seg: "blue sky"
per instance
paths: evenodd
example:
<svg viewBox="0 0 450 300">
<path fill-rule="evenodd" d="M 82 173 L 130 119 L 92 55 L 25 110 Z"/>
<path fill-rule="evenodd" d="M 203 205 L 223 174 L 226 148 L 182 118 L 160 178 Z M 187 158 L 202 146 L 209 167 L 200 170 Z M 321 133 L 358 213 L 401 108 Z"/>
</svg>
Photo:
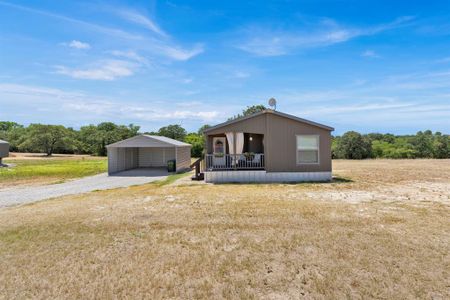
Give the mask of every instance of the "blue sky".
<svg viewBox="0 0 450 300">
<path fill-rule="evenodd" d="M 278 100 L 278 110 L 335 127 L 337 135 L 349 130 L 368 132 L 414 133 L 419 130 L 430 129 L 450 134 L 450 1 L 239 1 L 31 1 L 0 1 L 0 120 L 10 120 L 25 124 L 36 122 L 58 124 L 75 127 L 107 121 L 125 124 L 133 123 L 141 126 L 143 131 L 151 131 L 168 124 L 180 124 L 187 129 L 194 131 L 203 124 L 216 124 L 239 112 L 248 105 L 265 104 L 271 96 Z"/>
</svg>

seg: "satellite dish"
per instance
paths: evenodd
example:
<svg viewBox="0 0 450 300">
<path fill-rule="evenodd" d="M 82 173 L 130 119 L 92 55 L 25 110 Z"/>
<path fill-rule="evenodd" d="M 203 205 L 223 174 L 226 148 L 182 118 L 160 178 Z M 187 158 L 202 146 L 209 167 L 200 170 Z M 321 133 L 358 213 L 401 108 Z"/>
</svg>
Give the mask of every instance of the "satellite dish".
<svg viewBox="0 0 450 300">
<path fill-rule="evenodd" d="M 270 98 L 268 102 L 269 106 L 271 106 L 273 110 L 276 110 L 276 106 L 277 102 L 275 98 Z"/>
</svg>

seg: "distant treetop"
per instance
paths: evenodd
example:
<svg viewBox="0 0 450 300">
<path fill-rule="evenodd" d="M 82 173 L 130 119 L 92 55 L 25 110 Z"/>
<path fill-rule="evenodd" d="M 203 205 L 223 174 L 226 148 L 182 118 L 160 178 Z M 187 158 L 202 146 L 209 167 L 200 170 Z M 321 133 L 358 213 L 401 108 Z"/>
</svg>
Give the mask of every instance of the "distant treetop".
<svg viewBox="0 0 450 300">
<path fill-rule="evenodd" d="M 243 113 L 241 114 L 239 114 L 232 117 L 228 119 L 228 121 L 254 114 L 255 113 L 266 110 L 267 108 L 263 105 L 252 105 L 254 106 L 249 106 L 241 112 Z"/>
</svg>

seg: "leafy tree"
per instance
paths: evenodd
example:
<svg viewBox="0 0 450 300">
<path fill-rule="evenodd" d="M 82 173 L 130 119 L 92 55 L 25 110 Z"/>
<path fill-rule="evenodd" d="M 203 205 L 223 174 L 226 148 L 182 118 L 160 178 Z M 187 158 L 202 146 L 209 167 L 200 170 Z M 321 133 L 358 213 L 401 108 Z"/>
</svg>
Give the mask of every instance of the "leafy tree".
<svg viewBox="0 0 450 300">
<path fill-rule="evenodd" d="M 158 136 L 160 134 L 158 132 L 152 131 L 150 132 L 145 132 L 145 134 L 150 135 L 154 135 Z"/>
<path fill-rule="evenodd" d="M 15 122 L 7 121 L 0 121 L 0 139 L 3 140 L 7 140 L 10 144 L 11 146 L 11 143 L 9 135 L 11 132 L 17 129 L 22 129 L 23 127 L 23 125 L 21 125 Z M 13 148 L 15 147 L 10 147 Z M 11 151 L 13 150 L 12 148 Z"/>
<path fill-rule="evenodd" d="M 96 125 L 90 125 L 81 127 L 78 133 L 77 143 L 77 152 L 84 154 L 85 153 L 94 154 L 98 155 L 102 151 L 98 145 L 98 136 L 97 134 L 98 130 Z"/>
<path fill-rule="evenodd" d="M 201 157 L 203 154 L 204 147 L 205 141 L 203 135 L 198 134 L 194 133 L 190 133 L 185 137 L 185 142 L 190 144 L 192 145 L 191 152 L 191 157 Z"/>
<path fill-rule="evenodd" d="M 372 142 L 375 141 L 381 141 L 383 140 L 383 136 L 385 136 L 381 133 L 370 133 L 366 135 Z"/>
<path fill-rule="evenodd" d="M 371 157 L 372 151 L 370 139 L 354 131 L 349 131 L 344 134 L 339 140 L 336 147 L 336 155 L 338 158 L 355 159 L 362 159 Z"/>
<path fill-rule="evenodd" d="M 411 145 L 403 145 L 397 142 L 395 143 L 391 143 L 384 141 L 376 140 L 372 142 L 372 156 L 377 157 L 397 159 L 404 158 L 415 158 L 415 152 Z"/>
<path fill-rule="evenodd" d="M 8 131 L 4 131 L 2 137 L 0 137 L 0 139 L 2 139 L 8 141 L 10 146 L 10 151 L 14 152 L 19 151 L 19 146 L 26 138 L 27 129 L 22 126 L 18 126 L 13 128 Z"/>
<path fill-rule="evenodd" d="M 197 133 L 200 135 L 203 135 L 203 131 L 211 127 L 210 125 L 206 124 L 204 125 L 199 128 Z"/>
<path fill-rule="evenodd" d="M 428 130 L 424 132 L 419 131 L 413 140 L 413 144 L 417 154 L 417 157 L 422 158 L 429 158 L 433 156 L 433 138 L 432 134 L 430 130 Z"/>
<path fill-rule="evenodd" d="M 382 140 L 388 143 L 395 143 L 395 139 L 396 140 L 394 135 L 392 134 L 384 134 L 383 138 Z"/>
<path fill-rule="evenodd" d="M 389 143 L 394 143 L 395 141 L 395 136 L 392 134 L 373 133 L 370 133 L 366 136 L 372 141 L 383 141 Z"/>
<path fill-rule="evenodd" d="M 177 140 L 182 141 L 186 138 L 187 133 L 185 129 L 179 125 L 169 125 L 159 129 L 158 134 L 158 135 L 168 137 Z"/>
<path fill-rule="evenodd" d="M 254 106 L 249 106 L 244 110 L 243 111 L 243 116 L 246 116 L 251 115 L 258 112 L 263 111 L 267 109 L 264 105 L 252 105 Z"/>
<path fill-rule="evenodd" d="M 140 127 L 135 125 L 131 124 L 127 126 L 121 125 L 117 125 L 111 122 L 104 122 L 97 125 L 98 126 L 93 125 L 85 126 L 81 127 L 78 136 L 79 140 L 78 147 L 79 152 L 84 153 L 88 153 L 95 154 L 101 156 L 105 156 L 107 153 L 106 146 L 115 142 L 132 137 L 138 134 Z"/>
<path fill-rule="evenodd" d="M 241 114 L 239 114 L 232 117 L 228 119 L 229 121 L 232 120 L 246 116 L 254 114 L 258 112 L 263 111 L 267 109 L 264 105 L 252 105 L 254 106 L 249 106 L 241 112 L 243 113 Z"/>
<path fill-rule="evenodd" d="M 340 141 L 341 136 L 332 136 L 332 140 L 331 153 L 333 159 L 339 158 L 337 151 L 338 151 L 338 145 Z"/>
<path fill-rule="evenodd" d="M 58 148 L 62 149 L 70 147 L 70 141 L 69 137 L 70 133 L 64 126 L 60 125 L 51 125 L 35 124 L 31 124 L 27 129 L 26 133 L 26 137 L 23 141 L 19 146 L 19 149 L 27 149 L 27 150 L 43 152 L 50 156 L 53 154 L 54 150 Z"/>
<path fill-rule="evenodd" d="M 0 140 L 7 140 L 8 132 L 6 131 L 0 131 Z"/>
<path fill-rule="evenodd" d="M 15 122 L 7 121 L 0 121 L 0 131 L 9 131 L 18 128 L 23 128 L 23 125 L 19 124 Z"/>
<path fill-rule="evenodd" d="M 441 159 L 446 158 L 450 158 L 450 138 L 449 136 L 443 135 L 439 132 L 437 132 L 433 143 L 433 157 Z"/>
</svg>

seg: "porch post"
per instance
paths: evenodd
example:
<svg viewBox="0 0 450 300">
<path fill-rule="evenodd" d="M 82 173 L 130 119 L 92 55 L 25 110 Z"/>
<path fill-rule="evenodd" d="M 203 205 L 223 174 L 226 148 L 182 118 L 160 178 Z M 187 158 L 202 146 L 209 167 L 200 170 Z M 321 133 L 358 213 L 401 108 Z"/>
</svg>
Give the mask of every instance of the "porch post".
<svg viewBox="0 0 450 300">
<path fill-rule="evenodd" d="M 204 151 L 203 156 L 204 154 L 205 167 L 205 171 L 206 171 L 208 167 L 208 163 L 207 158 L 208 158 L 207 154 L 209 153 L 209 136 L 205 133 L 203 133 L 204 137 Z"/>
<path fill-rule="evenodd" d="M 232 159 L 235 171 L 237 168 L 237 164 L 236 147 L 236 132 L 233 132 L 233 149 L 234 157 Z"/>
</svg>

